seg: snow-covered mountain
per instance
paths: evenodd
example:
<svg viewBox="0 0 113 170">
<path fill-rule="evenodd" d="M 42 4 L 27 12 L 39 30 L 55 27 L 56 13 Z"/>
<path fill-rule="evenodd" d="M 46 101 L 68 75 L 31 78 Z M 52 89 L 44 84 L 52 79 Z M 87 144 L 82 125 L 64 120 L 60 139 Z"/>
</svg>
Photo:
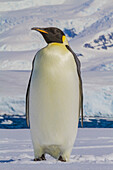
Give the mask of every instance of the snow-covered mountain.
<svg viewBox="0 0 113 170">
<path fill-rule="evenodd" d="M 28 81 L 30 73 L 32 60 L 35 54 L 38 50 L 46 45 L 45 41 L 38 32 L 31 31 L 31 28 L 35 26 L 42 27 L 46 27 L 53 26 L 61 28 L 65 33 L 68 38 L 70 46 L 71 46 L 78 56 L 81 62 L 82 66 L 82 72 L 84 92 L 84 116 L 109 117 L 113 117 L 113 28 L 113 0 L 79 0 L 63 0 L 59 1 L 55 0 L 45 0 L 41 1 L 31 0 L 23 0 L 19 1 L 15 0 L 2 0 L 0 3 L 0 95 L 0 114 L 16 114 L 20 115 L 25 113 L 25 95 Z"/>
<path fill-rule="evenodd" d="M 93 40 L 93 41 L 89 43 L 85 43 L 84 46 L 86 48 L 98 49 L 97 50 L 103 49 L 107 50 L 109 48 L 113 48 L 113 32 L 111 32 L 106 35 L 102 34 L 104 35 L 101 35 L 97 38 Z"/>
</svg>

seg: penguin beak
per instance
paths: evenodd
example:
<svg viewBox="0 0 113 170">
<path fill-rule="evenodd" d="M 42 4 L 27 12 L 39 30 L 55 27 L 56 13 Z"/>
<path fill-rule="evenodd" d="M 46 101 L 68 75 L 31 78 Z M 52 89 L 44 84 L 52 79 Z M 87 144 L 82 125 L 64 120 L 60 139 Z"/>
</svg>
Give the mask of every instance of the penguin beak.
<svg viewBox="0 0 113 170">
<path fill-rule="evenodd" d="M 48 32 L 41 28 L 36 27 L 32 27 L 34 28 L 31 28 L 31 30 L 35 30 L 41 32 L 39 33 L 44 33 L 48 34 Z"/>
</svg>

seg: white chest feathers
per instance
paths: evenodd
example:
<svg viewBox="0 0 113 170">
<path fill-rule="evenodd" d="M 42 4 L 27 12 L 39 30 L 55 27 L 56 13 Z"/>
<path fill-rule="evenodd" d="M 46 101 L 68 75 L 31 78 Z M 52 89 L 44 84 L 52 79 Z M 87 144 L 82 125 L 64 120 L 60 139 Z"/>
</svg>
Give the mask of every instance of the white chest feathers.
<svg viewBox="0 0 113 170">
<path fill-rule="evenodd" d="M 72 54 L 67 49 L 63 44 L 52 43 L 43 49 L 38 52 L 35 59 L 34 64 L 30 87 L 30 97 L 29 102 L 30 122 L 32 138 L 35 152 L 35 156 L 40 156 L 36 154 L 44 152 L 50 154 L 56 158 L 60 153 L 60 152 L 64 152 L 68 153 L 68 157 L 71 151 L 76 136 L 78 124 L 79 108 L 79 79 L 77 71 L 77 67 Z M 41 152 L 40 149 L 38 149 L 41 148 Z"/>
</svg>

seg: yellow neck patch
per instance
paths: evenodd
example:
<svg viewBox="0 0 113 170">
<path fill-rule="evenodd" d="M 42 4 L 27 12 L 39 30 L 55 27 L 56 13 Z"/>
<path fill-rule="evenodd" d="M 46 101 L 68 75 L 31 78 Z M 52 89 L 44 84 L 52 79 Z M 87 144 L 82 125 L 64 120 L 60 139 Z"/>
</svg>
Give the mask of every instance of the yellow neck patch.
<svg viewBox="0 0 113 170">
<path fill-rule="evenodd" d="M 52 42 L 54 43 L 50 43 L 53 45 L 62 45 L 62 43 Z"/>
</svg>

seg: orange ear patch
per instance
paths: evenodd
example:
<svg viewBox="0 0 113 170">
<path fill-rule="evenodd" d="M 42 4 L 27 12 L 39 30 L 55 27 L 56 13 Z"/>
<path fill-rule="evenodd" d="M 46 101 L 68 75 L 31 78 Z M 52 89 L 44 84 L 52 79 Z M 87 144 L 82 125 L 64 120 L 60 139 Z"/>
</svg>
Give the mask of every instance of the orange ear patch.
<svg viewBox="0 0 113 170">
<path fill-rule="evenodd" d="M 66 38 L 64 34 L 62 37 L 62 42 L 64 42 Z"/>
</svg>

